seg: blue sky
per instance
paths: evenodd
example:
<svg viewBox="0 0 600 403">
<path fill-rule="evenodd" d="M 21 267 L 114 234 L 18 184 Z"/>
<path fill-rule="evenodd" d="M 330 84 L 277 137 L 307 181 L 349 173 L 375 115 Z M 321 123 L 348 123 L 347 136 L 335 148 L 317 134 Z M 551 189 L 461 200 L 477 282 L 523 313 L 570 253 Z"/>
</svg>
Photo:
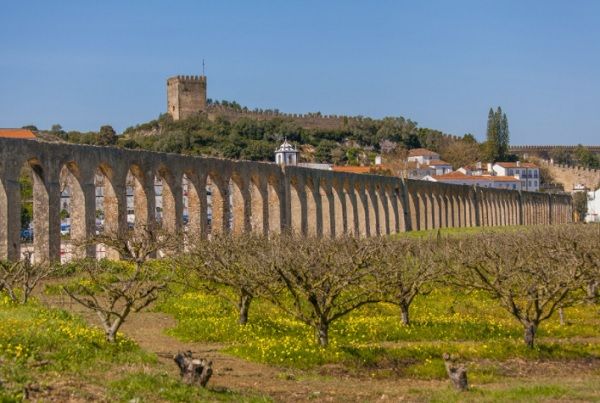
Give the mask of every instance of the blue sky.
<svg viewBox="0 0 600 403">
<path fill-rule="evenodd" d="M 209 98 L 233 100 L 250 107 L 275 108 L 288 112 L 320 111 L 327 114 L 363 115 L 377 117 L 402 115 L 428 127 L 459 135 L 470 132 L 483 139 L 488 107 L 501 105 L 508 115 L 512 144 L 600 144 L 600 1 L 567 1 L 229 1 L 16 1 L 0 0 L 0 127 L 19 127 L 30 123 L 45 129 L 58 122 L 67 130 L 97 130 L 101 124 L 111 124 L 120 132 L 126 127 L 153 119 L 166 110 L 165 78 L 179 74 L 199 74 L 205 58 Z"/>
</svg>

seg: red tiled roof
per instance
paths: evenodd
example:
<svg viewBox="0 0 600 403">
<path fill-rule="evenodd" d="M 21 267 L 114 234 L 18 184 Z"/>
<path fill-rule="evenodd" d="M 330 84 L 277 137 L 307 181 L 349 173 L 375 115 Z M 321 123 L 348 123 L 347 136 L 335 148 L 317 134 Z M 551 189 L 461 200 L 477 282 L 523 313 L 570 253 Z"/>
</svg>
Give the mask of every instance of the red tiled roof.
<svg viewBox="0 0 600 403">
<path fill-rule="evenodd" d="M 484 180 L 494 182 L 514 182 L 519 184 L 520 180 L 514 177 L 510 176 L 501 176 L 479 175 L 466 175 L 458 171 L 455 171 L 450 173 L 442 175 L 436 175 L 431 177 L 437 180 L 456 180 L 479 181 Z"/>
<path fill-rule="evenodd" d="M 36 137 L 34 133 L 30 130 L 26 129 L 16 129 L 0 128 L 0 138 L 4 138 L 25 139 L 35 139 Z"/>
<path fill-rule="evenodd" d="M 523 162 L 519 164 L 516 162 L 498 162 L 494 164 L 501 166 L 501 167 L 505 168 L 538 168 L 535 164 L 531 163 L 527 163 Z"/>
<path fill-rule="evenodd" d="M 424 156 L 432 156 L 439 155 L 439 154 L 429 150 L 422 148 L 416 148 L 418 149 L 413 149 L 409 150 L 409 154 L 408 155 L 409 157 Z"/>
</svg>

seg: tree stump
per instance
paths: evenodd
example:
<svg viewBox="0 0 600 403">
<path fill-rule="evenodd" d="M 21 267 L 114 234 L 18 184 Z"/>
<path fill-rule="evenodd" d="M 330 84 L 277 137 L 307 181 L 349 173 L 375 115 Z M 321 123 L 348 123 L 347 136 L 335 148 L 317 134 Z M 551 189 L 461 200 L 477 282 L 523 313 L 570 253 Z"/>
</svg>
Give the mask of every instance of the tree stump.
<svg viewBox="0 0 600 403">
<path fill-rule="evenodd" d="M 460 391 L 464 391 L 468 390 L 467 372 L 465 366 L 457 364 L 455 359 L 451 357 L 448 353 L 444 353 L 443 357 L 447 373 L 455 388 Z"/>
<path fill-rule="evenodd" d="M 205 388 L 212 374 L 212 362 L 204 359 L 194 359 L 191 351 L 186 352 L 179 352 L 173 358 L 180 370 L 180 375 L 184 383 L 192 385 L 198 385 Z"/>
</svg>

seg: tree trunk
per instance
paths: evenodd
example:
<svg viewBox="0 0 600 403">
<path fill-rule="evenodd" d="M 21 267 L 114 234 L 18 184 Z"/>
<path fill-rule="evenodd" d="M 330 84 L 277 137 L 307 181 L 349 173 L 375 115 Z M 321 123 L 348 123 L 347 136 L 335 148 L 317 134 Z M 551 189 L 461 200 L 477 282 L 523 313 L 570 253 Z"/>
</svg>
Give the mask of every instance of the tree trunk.
<svg viewBox="0 0 600 403">
<path fill-rule="evenodd" d="M 535 335 L 537 330 L 537 326 L 534 322 L 528 322 L 524 324 L 524 339 L 525 343 L 529 348 L 533 348 L 534 347 L 534 343 Z"/>
<path fill-rule="evenodd" d="M 321 321 L 315 330 L 317 342 L 322 347 L 327 347 L 328 345 L 328 331 L 329 325 L 326 321 Z"/>
<path fill-rule="evenodd" d="M 401 302 L 400 304 L 402 325 L 409 326 L 410 324 L 409 310 L 409 306 L 406 302 Z"/>
<path fill-rule="evenodd" d="M 449 377 L 452 383 L 457 390 L 462 391 L 466 391 L 468 388 L 467 372 L 465 366 L 456 364 L 454 359 L 447 353 L 443 353 L 443 358 L 445 365 L 446 370 Z"/>
<path fill-rule="evenodd" d="M 238 321 L 240 325 L 247 325 L 250 304 L 252 300 L 252 296 L 244 292 L 241 293 L 238 305 L 239 315 L 239 319 Z"/>
<path fill-rule="evenodd" d="M 212 374 L 212 361 L 208 361 L 204 359 L 194 359 L 191 351 L 186 352 L 180 352 L 176 355 L 173 358 L 180 370 L 180 375 L 184 383 L 192 385 L 198 385 L 205 388 Z"/>
</svg>

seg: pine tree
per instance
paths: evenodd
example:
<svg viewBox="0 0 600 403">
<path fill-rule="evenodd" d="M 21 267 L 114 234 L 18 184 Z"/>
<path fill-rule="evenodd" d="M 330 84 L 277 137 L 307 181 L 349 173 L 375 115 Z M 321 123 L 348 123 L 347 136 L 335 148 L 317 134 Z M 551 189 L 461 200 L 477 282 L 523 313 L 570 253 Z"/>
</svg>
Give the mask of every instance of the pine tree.
<svg viewBox="0 0 600 403">
<path fill-rule="evenodd" d="M 508 122 L 505 112 L 504 114 L 499 106 L 495 112 L 491 107 L 488 114 L 487 131 L 487 140 L 485 144 L 485 155 L 488 161 L 492 162 L 504 160 L 508 157 L 509 145 L 509 135 Z"/>
</svg>

